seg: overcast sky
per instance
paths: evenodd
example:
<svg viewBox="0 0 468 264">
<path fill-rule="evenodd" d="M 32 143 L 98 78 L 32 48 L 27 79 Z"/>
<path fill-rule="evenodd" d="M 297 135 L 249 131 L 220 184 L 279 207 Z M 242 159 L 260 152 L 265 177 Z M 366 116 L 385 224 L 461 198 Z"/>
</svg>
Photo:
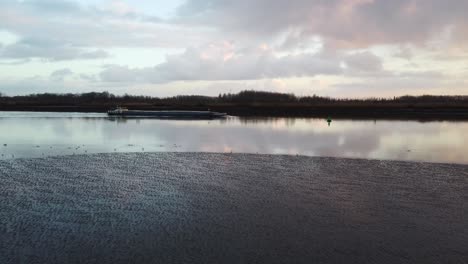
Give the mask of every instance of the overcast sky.
<svg viewBox="0 0 468 264">
<path fill-rule="evenodd" d="M 309 95 L 313 94 L 340 97 L 387 97 L 408 94 L 468 94 L 468 0 L 218 0 L 181 0 L 161 1 L 139 0 L 126 1 L 86 0 L 0 0 L 0 92 L 9 95 L 46 92 L 73 93 L 96 91 L 163 96 L 182 94 L 200 94 L 209 95 L 255 89 Z"/>
</svg>

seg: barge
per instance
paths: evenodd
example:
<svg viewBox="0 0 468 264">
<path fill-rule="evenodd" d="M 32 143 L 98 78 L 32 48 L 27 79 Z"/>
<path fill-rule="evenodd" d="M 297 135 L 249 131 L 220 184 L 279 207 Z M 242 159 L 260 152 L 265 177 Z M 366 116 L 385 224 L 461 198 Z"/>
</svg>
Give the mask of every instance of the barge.
<svg viewBox="0 0 468 264">
<path fill-rule="evenodd" d="M 228 116 L 226 113 L 222 113 L 209 111 L 195 111 L 173 110 L 154 111 L 136 110 L 128 110 L 127 108 L 117 107 L 116 109 L 108 111 L 107 114 L 114 117 L 144 117 L 167 118 L 190 118 L 196 119 L 203 118 L 201 119 L 208 118 L 220 118 Z"/>
</svg>

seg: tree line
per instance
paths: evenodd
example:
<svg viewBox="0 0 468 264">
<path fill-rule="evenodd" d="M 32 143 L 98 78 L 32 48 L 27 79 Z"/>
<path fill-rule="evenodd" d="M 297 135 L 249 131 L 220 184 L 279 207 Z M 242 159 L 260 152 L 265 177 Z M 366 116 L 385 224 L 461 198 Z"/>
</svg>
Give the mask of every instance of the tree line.
<svg viewBox="0 0 468 264">
<path fill-rule="evenodd" d="M 93 92 L 77 94 L 68 93 L 64 94 L 56 94 L 48 93 L 12 96 L 7 96 L 0 94 L 0 104 L 33 105 L 108 105 L 124 105 L 128 104 L 139 105 L 203 105 L 234 104 L 238 105 L 247 104 L 284 104 L 288 105 L 301 104 L 363 104 L 367 105 L 372 104 L 444 104 L 452 105 L 468 104 L 468 96 L 441 96 L 433 95 L 411 96 L 404 96 L 389 98 L 377 98 L 377 97 L 358 99 L 346 98 L 336 98 L 317 96 L 297 96 L 293 94 L 259 91 L 242 91 L 238 93 L 226 93 L 215 96 L 183 95 L 163 98 L 147 96 L 129 95 L 115 95 L 108 92 Z"/>
</svg>

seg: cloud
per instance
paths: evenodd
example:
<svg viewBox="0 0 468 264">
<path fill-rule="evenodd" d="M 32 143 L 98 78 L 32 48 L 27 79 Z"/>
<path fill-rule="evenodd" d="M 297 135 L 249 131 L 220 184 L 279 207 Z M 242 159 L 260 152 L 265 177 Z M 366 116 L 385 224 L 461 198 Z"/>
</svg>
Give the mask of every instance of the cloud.
<svg viewBox="0 0 468 264">
<path fill-rule="evenodd" d="M 413 56 L 413 50 L 408 46 L 400 46 L 397 52 L 396 51 L 393 55 L 398 58 L 402 58 L 404 59 L 411 60 Z"/>
<path fill-rule="evenodd" d="M 69 69 L 68 68 L 64 68 L 64 69 L 57 70 L 51 73 L 50 76 L 50 80 L 54 81 L 63 82 L 65 78 L 71 75 L 73 75 L 73 72 Z"/>
<path fill-rule="evenodd" d="M 2 61 L 1 60 L 0 65 L 10 65 L 8 66 L 17 65 L 22 65 L 30 62 L 32 60 L 28 58 L 26 59 L 22 59 L 10 61 L 5 61 L 7 62 Z"/>
<path fill-rule="evenodd" d="M 311 76 L 322 74 L 340 74 L 342 70 L 340 66 L 340 61 L 321 53 L 308 53 L 279 55 L 264 45 L 253 48 L 239 48 L 228 42 L 211 44 L 203 48 L 189 48 L 182 54 L 167 56 L 166 61 L 154 67 L 135 69 L 117 65 L 109 66 L 100 74 L 102 80 L 109 82 L 147 82 L 162 83 L 174 81 L 215 80 L 250 80 L 266 78 L 281 78 Z"/>
<path fill-rule="evenodd" d="M 1 0 L 0 3 L 0 29 L 14 36 L 19 39 L 11 43 L 0 48 L 0 59 L 18 59 L 39 58 L 54 61 L 80 59 L 95 59 L 108 57 L 108 54 L 103 50 L 95 47 L 91 38 L 82 34 L 96 35 L 100 33 L 95 30 L 91 30 L 91 27 L 98 28 L 100 24 L 91 25 L 90 20 L 93 14 L 97 15 L 97 13 L 82 7 L 74 1 L 42 0 L 17 1 L 9 0 Z"/>
<path fill-rule="evenodd" d="M 314 52 L 299 52 L 287 53 L 275 50 L 265 44 L 254 47 L 239 47 L 230 42 L 220 42 L 197 48 L 189 48 L 184 53 L 167 56 L 166 61 L 153 67 L 135 68 L 119 65 L 107 65 L 100 75 L 102 81 L 109 82 L 150 83 L 163 83 L 179 81 L 222 81 L 245 80 L 257 80 L 264 79 L 313 77 L 319 75 L 364 77 L 368 76 L 372 77 L 390 75 L 384 69 L 382 59 L 373 53 L 368 51 L 348 54 L 344 52 L 331 52 L 325 48 Z"/>
<path fill-rule="evenodd" d="M 27 1 L 1 0 L 0 5 L 0 27 L 26 38 L 40 38 L 46 33 L 75 46 L 133 46 L 137 47 L 146 46 L 172 47 L 187 48 L 182 45 L 189 42 L 193 45 L 203 44 L 203 40 L 235 39 L 245 41 L 271 41 L 281 36 L 284 47 L 304 46 L 310 38 L 320 36 L 330 45 L 341 48 L 366 48 L 372 45 L 413 43 L 421 45 L 445 32 L 449 31 L 448 42 L 468 41 L 468 21 L 463 10 L 468 10 L 468 2 L 461 0 L 328 0 L 286 0 L 235 0 L 188 0 L 178 8 L 177 17 L 172 19 L 162 19 L 145 13 L 123 1 L 111 1 L 103 6 L 83 5 L 71 0 L 31 0 Z M 217 29 L 216 33 L 209 29 Z"/>
<path fill-rule="evenodd" d="M 75 2 L 67 0 L 29 0 L 22 3 L 26 8 L 43 13 L 54 13 L 52 14 L 61 13 L 77 13 L 81 11 L 81 7 Z M 4 1 L 7 2 L 16 2 L 14 1 Z"/>
<path fill-rule="evenodd" d="M 112 47 L 120 47 L 185 48 L 186 42 L 198 43 L 206 38 L 210 34 L 209 30 L 189 28 L 167 23 L 162 19 L 138 11 L 131 6 L 122 1 L 113 1 L 104 6 L 86 5 L 79 4 L 74 1 L 48 0 L 44 1 L 40 0 L 19 1 L 11 0 L 0 0 L 0 28 L 16 35 L 22 40 L 53 38 L 56 43 L 62 46 L 70 46 L 78 48 L 101 49 Z"/>
<path fill-rule="evenodd" d="M 383 70 L 383 66 L 382 61 L 379 57 L 374 54 L 370 52 L 361 52 L 353 54 L 347 56 L 344 60 L 348 68 L 358 71 L 363 72 L 378 72 Z"/>
<path fill-rule="evenodd" d="M 106 65 L 105 70 L 100 73 L 100 77 L 102 81 L 109 82 L 121 82 L 128 83 L 137 82 L 140 77 L 138 76 L 144 76 L 143 82 L 148 82 L 151 76 L 145 76 L 144 72 L 150 71 L 146 69 L 131 69 L 127 66 L 113 65 Z"/>
<path fill-rule="evenodd" d="M 60 42 L 60 41 L 49 38 L 48 39 L 44 38 L 40 39 L 34 38 L 24 39 L 16 43 L 0 48 L 0 58 L 13 59 L 41 58 L 53 61 L 79 59 L 92 59 L 105 58 L 109 56 L 109 54 L 103 50 L 89 50 L 85 48 L 76 47 L 72 45 L 68 45 Z"/>
<path fill-rule="evenodd" d="M 98 80 L 97 76 L 90 74 L 80 74 L 80 76 L 79 76 L 82 80 L 90 82 L 97 82 Z"/>
<path fill-rule="evenodd" d="M 0 68 L 16 72 L 10 76 L 19 76 L 21 71 L 30 72 L 37 61 L 48 61 L 49 70 L 69 67 L 76 78 L 66 78 L 71 75 L 42 76 L 46 83 L 58 80 L 55 87 L 61 85 L 60 80 L 75 81 L 87 89 L 87 84 L 127 87 L 129 91 L 136 86 L 155 87 L 174 87 L 181 84 L 198 87 L 199 82 L 205 82 L 204 87 L 213 87 L 224 81 L 234 86 L 246 82 L 270 82 L 271 89 L 306 89 L 312 80 L 320 81 L 321 88 L 332 87 L 369 87 L 368 92 L 374 94 L 382 92 L 378 87 L 404 87 L 417 90 L 431 82 L 437 85 L 442 93 L 444 84 L 453 88 L 450 78 L 466 79 L 463 61 L 468 53 L 468 20 L 464 12 L 468 9 L 468 2 L 463 0 L 288 0 L 202 0 L 184 0 L 172 17 L 159 17 L 151 13 L 150 8 L 143 9 L 140 1 L 107 0 L 103 1 L 52 0 L 0 0 Z M 442 77 L 435 79 L 428 75 L 423 77 L 405 72 L 416 69 L 408 64 L 421 65 L 417 70 L 429 72 L 439 70 Z M 184 50 L 182 53 L 163 56 L 165 51 Z M 88 71 L 99 67 L 103 63 L 112 63 L 95 72 Z M 147 1 L 144 7 L 160 5 Z M 79 72 L 86 68 L 86 75 Z M 460 74 L 455 77 L 446 74 Z M 72 62 L 69 60 L 88 60 Z"/>
<path fill-rule="evenodd" d="M 452 76 L 433 71 L 423 71 L 419 72 L 385 72 L 379 75 L 369 77 L 360 81 L 355 81 L 345 82 L 333 85 L 330 92 L 336 96 L 349 96 L 350 94 L 356 97 L 368 97 L 372 94 L 381 97 L 386 97 L 413 94 L 436 94 L 455 95 L 466 94 L 467 81 L 463 79 L 459 79 Z"/>
<path fill-rule="evenodd" d="M 293 0 L 289 1 L 277 0 L 259 0 L 255 1 L 245 0 L 232 1 L 228 0 L 209 0 L 203 1 L 189 0 L 180 7 L 178 21 L 182 23 L 195 23 L 213 26 L 220 30 L 241 33 L 248 33 L 252 36 L 259 35 L 269 37 L 276 34 L 287 32 L 299 33 L 303 38 L 319 35 L 336 46 L 343 47 L 365 48 L 371 45 L 405 43 L 423 44 L 449 27 L 453 28 L 453 41 L 457 41 L 457 36 L 468 35 L 467 27 L 468 23 L 465 12 L 468 8 L 468 2 L 459 0 L 364 0 Z"/>
<path fill-rule="evenodd" d="M 137 11 L 132 7 L 126 3 L 122 1 L 120 1 L 114 0 L 114 2 L 113 0 L 108 8 L 108 10 L 115 14 L 127 16 L 125 15 L 137 15 Z"/>
</svg>

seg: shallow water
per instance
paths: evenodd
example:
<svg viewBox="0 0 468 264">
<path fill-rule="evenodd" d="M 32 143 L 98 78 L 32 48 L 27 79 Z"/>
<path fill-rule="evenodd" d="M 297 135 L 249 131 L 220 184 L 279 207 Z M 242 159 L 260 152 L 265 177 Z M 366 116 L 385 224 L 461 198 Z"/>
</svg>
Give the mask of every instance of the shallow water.
<svg viewBox="0 0 468 264">
<path fill-rule="evenodd" d="M 233 117 L 223 120 L 173 120 L 108 118 L 105 114 L 73 113 L 0 112 L 0 159 L 6 159 L 95 153 L 130 152 L 202 152 L 280 154 L 361 158 L 419 161 L 468 164 L 468 122 L 440 122 L 335 120 L 329 126 L 325 120 L 319 119 L 291 118 L 254 118 L 244 119 Z"/>
<path fill-rule="evenodd" d="M 217 154 L 189 153 L 132 153 L 128 154 L 106 154 L 0 161 L 0 263 L 255 263 L 466 263 L 468 259 L 468 166 L 461 165 L 302 157 L 279 155 Z"/>
</svg>

